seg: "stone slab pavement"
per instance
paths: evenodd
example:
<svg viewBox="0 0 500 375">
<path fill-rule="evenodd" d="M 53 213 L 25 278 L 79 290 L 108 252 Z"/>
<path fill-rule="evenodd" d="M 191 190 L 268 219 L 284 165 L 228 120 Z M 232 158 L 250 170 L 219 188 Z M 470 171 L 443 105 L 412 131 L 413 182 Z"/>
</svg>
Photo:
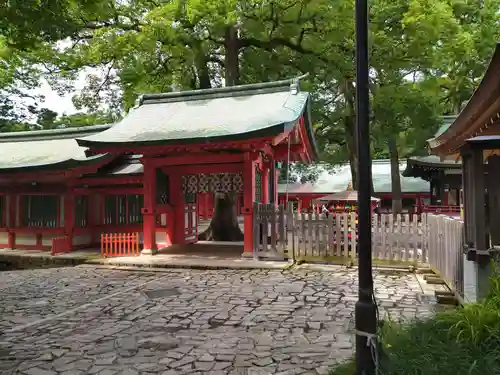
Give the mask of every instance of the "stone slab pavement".
<svg viewBox="0 0 500 375">
<path fill-rule="evenodd" d="M 354 341 L 353 329 L 354 306 L 357 296 L 356 270 L 339 267 L 329 271 L 293 270 L 199 270 L 173 269 L 160 272 L 101 269 L 80 266 L 63 268 L 0 272 L 0 373 L 34 375 L 78 374 L 121 375 L 158 374 L 167 375 L 208 373 L 212 375 L 239 374 L 327 374 L 333 365 L 352 356 Z M 425 317 L 437 308 L 433 301 L 425 296 L 415 275 L 407 274 L 398 275 L 376 272 L 374 277 L 377 297 L 382 314 L 391 314 L 392 318 Z"/>
</svg>

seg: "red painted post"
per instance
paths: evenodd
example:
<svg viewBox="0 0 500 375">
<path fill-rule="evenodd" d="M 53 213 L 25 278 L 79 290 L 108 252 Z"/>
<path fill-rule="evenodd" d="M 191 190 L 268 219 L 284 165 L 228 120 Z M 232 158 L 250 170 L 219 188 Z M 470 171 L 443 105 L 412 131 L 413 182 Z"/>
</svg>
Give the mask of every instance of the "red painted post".
<svg viewBox="0 0 500 375">
<path fill-rule="evenodd" d="M 270 202 L 269 191 L 269 170 L 270 172 L 269 164 L 268 162 L 264 162 L 262 166 L 262 178 L 261 183 L 262 199 L 262 203 L 266 203 L 266 204 Z"/>
<path fill-rule="evenodd" d="M 75 200 L 74 196 L 72 192 L 68 191 L 64 196 L 63 200 L 64 210 L 64 230 L 66 237 L 67 244 L 68 250 L 72 249 L 73 241 L 73 233 L 75 225 Z"/>
<path fill-rule="evenodd" d="M 243 166 L 244 206 L 244 251 L 243 256 L 249 257 L 253 256 L 253 204 L 255 200 L 255 172 L 256 160 L 258 159 L 258 155 L 254 153 L 248 152 L 245 155 Z"/>
<path fill-rule="evenodd" d="M 14 249 L 16 245 L 16 239 L 15 230 L 14 230 L 17 226 L 17 213 L 16 208 L 18 207 L 17 203 L 18 199 L 18 196 L 14 194 L 10 194 L 8 197 L 8 222 L 7 224 L 9 229 L 8 236 L 8 246 L 10 249 Z"/>
<path fill-rule="evenodd" d="M 156 166 L 147 158 L 143 158 L 142 161 L 144 168 L 143 192 L 144 196 L 143 221 L 144 247 L 141 253 L 153 255 L 157 252 L 156 237 Z"/>
<path fill-rule="evenodd" d="M 279 168 L 275 168 L 275 173 L 274 179 L 275 177 L 274 185 L 275 183 L 274 196 L 274 202 L 279 202 L 278 185 L 279 177 L 280 173 L 280 169 Z"/>
</svg>

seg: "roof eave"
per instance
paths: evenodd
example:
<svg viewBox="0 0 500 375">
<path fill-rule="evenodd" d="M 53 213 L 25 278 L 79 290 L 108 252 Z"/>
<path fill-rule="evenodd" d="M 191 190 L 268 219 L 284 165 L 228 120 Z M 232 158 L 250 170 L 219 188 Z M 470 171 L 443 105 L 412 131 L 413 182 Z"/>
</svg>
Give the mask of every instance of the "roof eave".
<svg viewBox="0 0 500 375">
<path fill-rule="evenodd" d="M 112 127 L 111 123 L 104 125 L 96 125 L 74 128 L 53 129 L 47 130 L 25 131 L 18 132 L 0 133 L 0 143 L 9 142 L 18 142 L 33 141 L 59 139 L 69 139 L 87 135 L 88 136 L 104 131 Z"/>
<path fill-rule="evenodd" d="M 26 173 L 42 171 L 55 170 L 64 170 L 73 169 L 90 165 L 112 159 L 114 156 L 108 154 L 105 154 L 85 160 L 70 159 L 54 163 L 39 165 L 30 165 L 21 167 L 5 168 L 0 168 L 0 174 L 7 173 Z"/>
<path fill-rule="evenodd" d="M 76 140 L 79 146 L 90 148 L 94 150 L 105 149 L 115 149 L 156 146 L 177 146 L 200 145 L 206 145 L 216 143 L 226 143 L 234 141 L 242 141 L 261 138 L 272 137 L 285 132 L 290 125 L 290 123 L 281 123 L 264 129 L 244 133 L 210 137 L 203 137 L 179 139 L 171 139 L 148 141 L 141 141 L 107 142 L 103 142 L 85 139 L 80 138 Z"/>
<path fill-rule="evenodd" d="M 305 105 L 303 112 L 304 119 L 304 123 L 306 131 L 309 141 L 311 147 L 312 155 L 310 155 L 311 162 L 319 161 L 319 152 L 312 125 L 312 117 L 311 113 L 312 109 L 311 103 L 311 99 L 310 94 Z"/>
</svg>

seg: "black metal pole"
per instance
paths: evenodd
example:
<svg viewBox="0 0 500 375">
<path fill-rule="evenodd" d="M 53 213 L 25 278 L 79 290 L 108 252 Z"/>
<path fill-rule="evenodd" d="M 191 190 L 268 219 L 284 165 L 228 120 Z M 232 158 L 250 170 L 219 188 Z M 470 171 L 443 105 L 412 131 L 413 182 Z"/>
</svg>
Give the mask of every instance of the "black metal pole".
<svg viewBox="0 0 500 375">
<path fill-rule="evenodd" d="M 369 76 L 368 53 L 368 7 L 367 0 L 356 0 L 356 119 L 358 166 L 358 232 L 359 236 L 358 245 L 358 301 L 355 306 L 356 350 L 356 375 L 371 375 L 375 373 L 375 362 L 373 356 L 374 352 L 369 343 L 370 337 L 376 333 L 377 325 L 377 318 L 376 307 L 373 297 L 371 223 L 371 162 L 369 118 Z"/>
</svg>

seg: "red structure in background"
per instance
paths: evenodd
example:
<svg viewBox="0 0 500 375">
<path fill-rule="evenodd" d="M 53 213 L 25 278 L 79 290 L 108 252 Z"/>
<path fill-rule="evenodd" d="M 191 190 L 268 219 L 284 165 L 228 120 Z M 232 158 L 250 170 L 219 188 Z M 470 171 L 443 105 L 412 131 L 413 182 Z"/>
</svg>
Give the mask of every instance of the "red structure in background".
<svg viewBox="0 0 500 375">
<path fill-rule="evenodd" d="M 316 192 L 313 193 L 308 191 L 309 184 L 304 184 L 304 189 L 295 189 L 288 193 L 280 192 L 279 195 L 279 204 L 285 204 L 286 200 L 286 196 L 288 196 L 288 202 L 295 205 L 299 212 L 303 211 L 307 212 L 320 211 L 320 207 L 314 204 L 314 202 L 323 197 L 333 193 L 331 192 L 320 193 Z M 414 213 L 418 213 L 422 212 L 422 207 L 425 207 L 430 197 L 430 192 L 422 192 L 410 193 L 406 192 L 402 194 L 402 199 L 412 203 L 405 208 L 409 210 L 411 208 Z M 382 201 L 385 207 L 392 202 L 392 194 L 390 193 L 379 193 L 374 195 Z"/>
<path fill-rule="evenodd" d="M 460 215 L 461 194 L 460 194 L 462 182 L 461 162 L 447 160 L 443 160 L 439 157 L 431 155 L 428 156 L 412 157 L 408 159 L 406 168 L 403 172 L 403 175 L 409 177 L 418 177 L 430 182 L 429 200 L 428 204 L 424 204 L 420 200 L 417 205 L 418 213 L 435 213 L 449 215 Z M 445 125 L 446 129 L 451 123 Z"/>
<path fill-rule="evenodd" d="M 253 250 L 253 202 L 277 202 L 277 180 L 276 161 L 311 162 L 317 158 L 317 152 L 311 126 L 309 93 L 300 91 L 297 79 L 277 82 L 195 91 L 144 95 L 126 117 L 117 124 L 71 129 L 0 134 L 0 247 L 49 250 L 54 238 L 64 237 L 72 249 L 98 245 L 103 234 L 138 234 L 143 254 L 154 254 L 160 247 L 197 242 L 198 217 L 209 218 L 212 214 L 209 203 L 215 193 L 235 193 L 239 198 L 238 206 L 244 217 L 244 253 L 251 254 Z"/>
</svg>

